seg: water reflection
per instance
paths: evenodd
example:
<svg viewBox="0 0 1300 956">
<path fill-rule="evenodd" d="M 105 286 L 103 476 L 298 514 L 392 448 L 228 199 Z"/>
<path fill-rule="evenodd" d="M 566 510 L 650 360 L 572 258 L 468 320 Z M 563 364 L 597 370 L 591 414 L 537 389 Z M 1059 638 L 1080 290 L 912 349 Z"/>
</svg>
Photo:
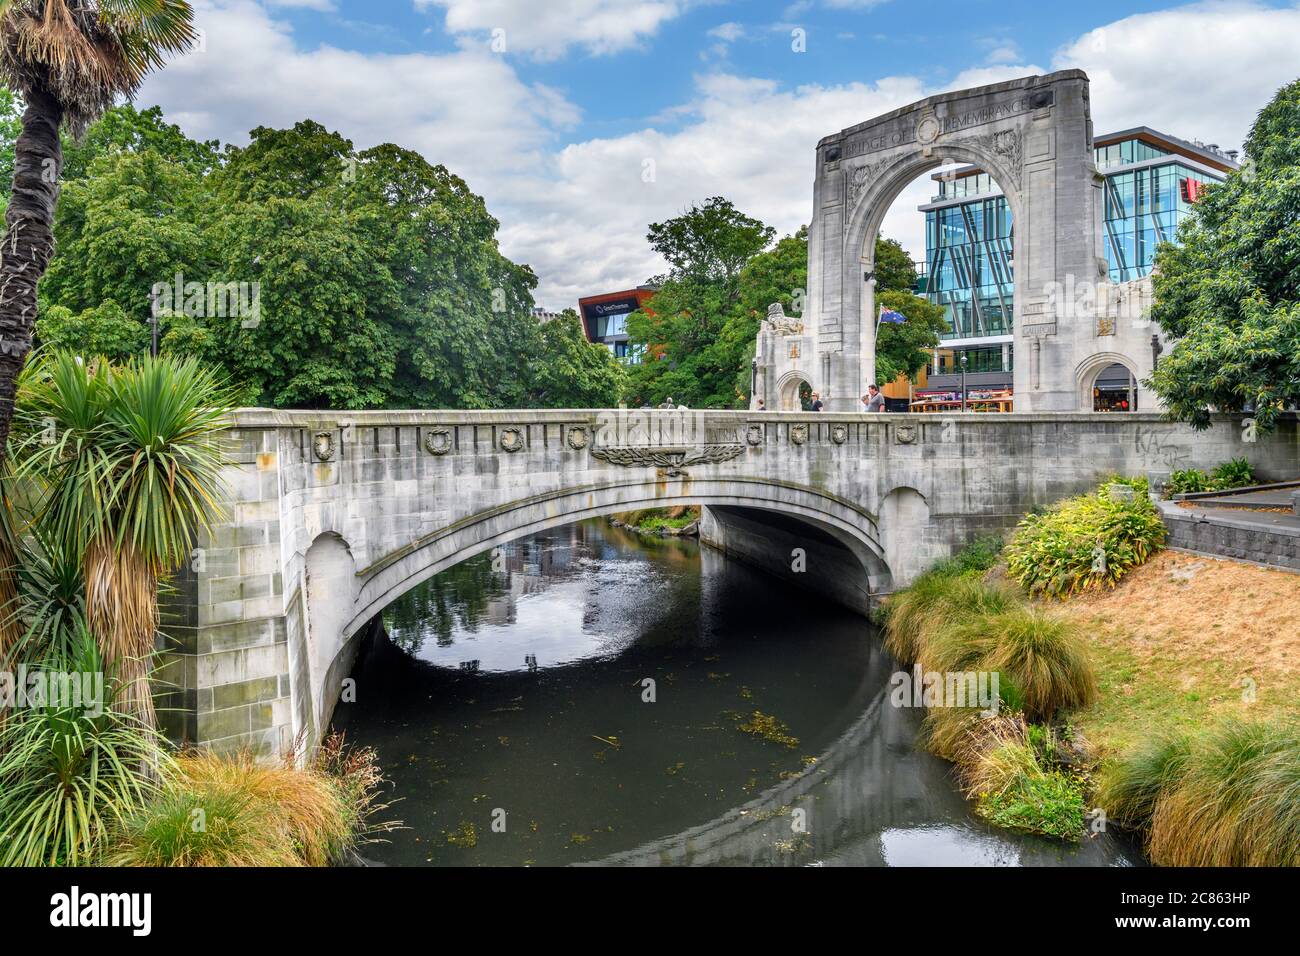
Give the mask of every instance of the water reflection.
<svg viewBox="0 0 1300 956">
<path fill-rule="evenodd" d="M 1077 848 L 991 830 L 975 819 L 951 785 L 948 765 L 912 748 L 919 714 L 887 706 L 888 676 L 895 668 L 864 620 L 688 541 L 645 539 L 596 521 L 522 541 L 429 580 L 385 612 L 388 633 L 365 650 L 356 670 L 358 702 L 340 706 L 336 721 L 352 738 L 376 747 L 402 799 L 398 812 L 410 827 L 366 855 L 389 864 L 503 865 L 599 862 L 630 864 L 1095 864 L 1127 861 L 1126 849 L 1104 839 Z M 754 712 L 773 720 L 766 738 L 741 729 L 763 729 Z"/>
</svg>

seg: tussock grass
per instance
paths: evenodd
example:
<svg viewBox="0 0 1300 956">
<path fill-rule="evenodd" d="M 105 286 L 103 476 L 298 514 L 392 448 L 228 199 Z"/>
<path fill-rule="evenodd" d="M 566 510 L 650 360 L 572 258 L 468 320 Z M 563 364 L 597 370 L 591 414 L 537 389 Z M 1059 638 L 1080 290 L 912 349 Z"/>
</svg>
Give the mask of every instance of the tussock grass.
<svg viewBox="0 0 1300 956">
<path fill-rule="evenodd" d="M 1027 604 L 1015 590 L 1003 584 L 986 582 L 974 574 L 952 576 L 928 574 L 907 590 L 891 598 L 892 607 L 885 626 L 885 646 L 898 659 L 909 664 L 918 660 L 928 669 L 940 671 L 978 671 L 997 672 L 1031 720 L 1048 719 L 1059 710 L 1087 706 L 1098 697 L 1097 681 L 1078 625 Z"/>
<path fill-rule="evenodd" d="M 1159 865 L 1186 866 L 1300 866 L 1300 721 L 1276 723 L 1230 719 L 1189 737 L 1159 739 L 1105 770 L 1101 789 L 1110 816 L 1144 832 L 1148 856 Z"/>
<path fill-rule="evenodd" d="M 289 765 L 260 764 L 249 751 L 223 756 L 204 751 L 181 755 L 176 762 L 176 773 L 159 797 L 128 820 L 116 845 L 105 857 L 110 866 L 325 866 L 349 845 L 355 819 L 346 792 L 326 774 Z"/>
<path fill-rule="evenodd" d="M 885 645 L 892 655 L 901 662 L 909 664 L 919 660 L 929 667 L 939 666 L 930 659 L 930 642 L 953 625 L 968 619 L 1001 612 L 1017 605 L 1021 601 L 1012 589 L 1004 585 L 985 582 L 978 574 L 963 574 L 953 575 L 931 572 L 920 577 L 911 587 L 890 597 L 885 625 Z"/>
</svg>

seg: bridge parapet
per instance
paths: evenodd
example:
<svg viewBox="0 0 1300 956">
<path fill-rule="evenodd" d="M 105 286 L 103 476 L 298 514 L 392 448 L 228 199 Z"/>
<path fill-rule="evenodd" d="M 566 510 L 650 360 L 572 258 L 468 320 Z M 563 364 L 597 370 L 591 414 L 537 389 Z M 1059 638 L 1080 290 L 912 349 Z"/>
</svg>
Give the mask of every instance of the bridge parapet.
<svg viewBox="0 0 1300 956">
<path fill-rule="evenodd" d="M 868 597 L 886 593 L 976 534 L 1004 530 L 1026 512 L 1087 488 L 1105 474 L 1163 472 L 1245 456 L 1265 478 L 1290 478 L 1300 471 L 1296 417 L 1286 417 L 1276 435 L 1256 441 L 1239 419 L 1220 418 L 1203 434 L 1151 414 L 1107 415 L 1060 413 L 956 416 L 661 410 L 391 411 L 331 412 L 242 409 L 233 415 L 226 513 L 178 579 L 167 620 L 168 648 L 163 676 L 177 687 L 161 704 L 173 736 L 223 749 L 250 746 L 264 753 L 288 751 L 298 736 L 313 744 L 327 725 L 367 621 L 412 586 L 459 561 L 528 534 L 612 512 L 685 503 L 773 512 L 817 528 L 809 540 L 834 540 L 855 555 L 863 574 L 847 588 Z"/>
</svg>

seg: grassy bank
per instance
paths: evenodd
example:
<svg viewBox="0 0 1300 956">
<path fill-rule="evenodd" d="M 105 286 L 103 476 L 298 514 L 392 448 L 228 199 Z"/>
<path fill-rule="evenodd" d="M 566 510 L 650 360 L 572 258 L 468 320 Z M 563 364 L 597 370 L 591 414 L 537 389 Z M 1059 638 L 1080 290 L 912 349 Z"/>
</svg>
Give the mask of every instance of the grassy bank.
<svg viewBox="0 0 1300 956">
<path fill-rule="evenodd" d="M 1067 501 L 1020 524 L 999 561 L 985 541 L 937 567 L 889 601 L 885 620 L 887 645 L 903 662 L 921 661 L 934 670 L 996 668 L 1004 674 L 1001 712 L 994 718 L 952 708 L 930 709 L 924 726 L 926 747 L 955 763 L 959 780 L 980 815 L 994 824 L 1076 840 L 1085 833 L 1085 808 L 1100 808 L 1108 823 L 1136 831 L 1153 863 L 1203 865 L 1300 863 L 1300 707 L 1300 612 L 1295 575 L 1232 562 L 1161 552 L 1162 529 L 1153 524 L 1143 482 L 1133 482 L 1133 499 L 1101 492 Z"/>
<path fill-rule="evenodd" d="M 617 513 L 611 517 L 617 525 L 646 535 L 664 536 L 696 533 L 700 516 L 700 508 L 696 506 L 676 506 L 667 508 L 645 509 L 636 511 Z"/>
</svg>

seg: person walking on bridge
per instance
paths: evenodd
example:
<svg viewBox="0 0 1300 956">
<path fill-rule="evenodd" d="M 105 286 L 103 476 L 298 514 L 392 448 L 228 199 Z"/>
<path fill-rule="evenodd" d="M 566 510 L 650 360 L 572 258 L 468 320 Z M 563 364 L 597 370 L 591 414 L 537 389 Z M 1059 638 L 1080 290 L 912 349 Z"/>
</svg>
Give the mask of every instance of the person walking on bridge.
<svg viewBox="0 0 1300 956">
<path fill-rule="evenodd" d="M 862 396 L 862 400 L 865 412 L 883 412 L 886 410 L 883 396 L 875 383 L 868 386 L 868 393 Z"/>
</svg>

